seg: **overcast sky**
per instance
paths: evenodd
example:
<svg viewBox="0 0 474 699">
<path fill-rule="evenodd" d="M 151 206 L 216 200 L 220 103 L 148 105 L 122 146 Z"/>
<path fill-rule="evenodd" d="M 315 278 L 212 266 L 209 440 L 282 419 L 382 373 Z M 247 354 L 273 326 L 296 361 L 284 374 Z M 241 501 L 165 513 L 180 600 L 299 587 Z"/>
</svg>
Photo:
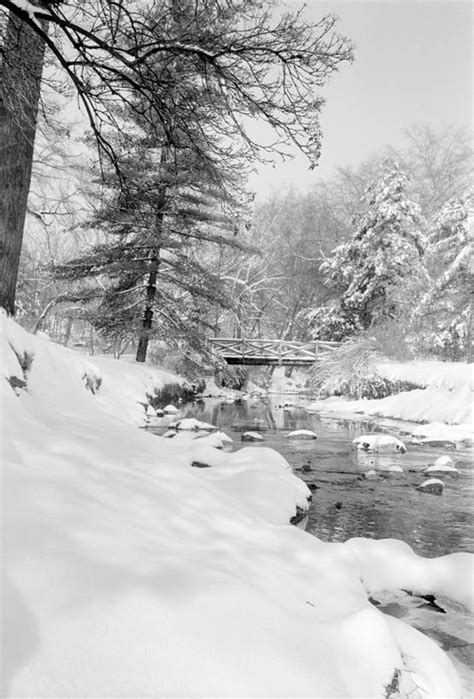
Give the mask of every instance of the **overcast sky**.
<svg viewBox="0 0 474 699">
<path fill-rule="evenodd" d="M 259 196 L 291 183 L 298 189 L 306 189 L 311 182 L 319 178 L 329 178 L 339 165 L 356 165 L 386 144 L 401 145 L 403 141 L 402 130 L 416 122 L 434 126 L 471 125 L 472 55 L 472 9 L 470 0 L 306 0 L 306 18 L 317 22 L 324 14 L 333 13 L 339 15 L 338 31 L 351 39 L 356 44 L 354 65 L 344 65 L 322 92 L 327 101 L 321 119 L 324 140 L 320 166 L 314 171 L 309 173 L 305 160 L 300 157 L 290 163 L 262 168 L 252 180 L 252 186 Z M 286 4 L 292 8 L 301 7 L 301 1 L 288 0 Z"/>
</svg>

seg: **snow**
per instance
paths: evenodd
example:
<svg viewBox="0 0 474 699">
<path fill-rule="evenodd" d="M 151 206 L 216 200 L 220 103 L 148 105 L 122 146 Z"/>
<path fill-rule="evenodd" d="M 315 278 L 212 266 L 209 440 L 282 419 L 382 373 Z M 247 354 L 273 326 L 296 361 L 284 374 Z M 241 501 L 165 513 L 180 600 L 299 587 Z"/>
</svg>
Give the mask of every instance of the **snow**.
<svg viewBox="0 0 474 699">
<path fill-rule="evenodd" d="M 232 443 L 234 440 L 225 433 L 221 431 L 217 431 L 215 434 L 216 437 L 220 439 L 222 443 Z"/>
<path fill-rule="evenodd" d="M 459 425 L 447 425 L 438 422 L 421 425 L 412 431 L 412 441 L 421 444 L 436 441 L 442 441 L 451 442 L 455 444 L 471 441 L 473 436 L 473 426 L 465 424 Z"/>
<path fill-rule="evenodd" d="M 299 429 L 291 432 L 286 436 L 289 438 L 312 439 L 317 439 L 317 436 L 313 431 L 304 429 Z"/>
<path fill-rule="evenodd" d="M 166 432 L 161 435 L 164 438 L 174 438 L 176 437 L 178 433 L 174 430 L 167 430 Z"/>
<path fill-rule="evenodd" d="M 39 31 L 43 31 L 43 27 L 41 23 L 37 18 L 37 14 L 40 10 L 42 14 L 49 14 L 48 9 L 43 7 L 39 8 L 34 5 L 26 0 L 11 0 L 12 4 L 20 10 L 24 12 L 28 15 L 29 20 L 35 25 L 36 25 Z"/>
<path fill-rule="evenodd" d="M 141 365 L 134 362 L 128 357 L 118 360 L 102 355 L 82 359 L 83 365 L 88 367 L 90 371 L 94 369 L 101 376 L 107 375 L 108 380 L 103 382 L 97 394 L 97 403 L 109 413 L 113 414 L 129 423 L 139 426 L 144 426 L 150 397 L 154 397 L 157 391 L 170 384 L 176 386 L 182 385 L 185 381 L 180 377 L 149 364 Z M 60 348 L 50 343 L 54 351 L 62 350 L 72 363 L 77 363 L 76 353 L 61 347 Z"/>
<path fill-rule="evenodd" d="M 247 431 L 241 434 L 241 440 L 244 441 L 263 441 L 263 438 L 261 434 L 257 432 L 253 431 Z"/>
<path fill-rule="evenodd" d="M 382 361 L 377 364 L 377 371 L 383 376 L 394 381 L 398 380 L 416 383 L 419 387 L 442 388 L 449 390 L 461 388 L 468 388 L 473 389 L 474 385 L 473 365 L 460 362 L 444 362 L 432 360 L 413 360 L 405 362 Z"/>
<path fill-rule="evenodd" d="M 215 434 L 208 434 L 205 436 L 198 435 L 197 440 L 201 444 L 205 444 L 205 445 L 213 447 L 217 449 L 223 449 L 224 442 Z"/>
<path fill-rule="evenodd" d="M 309 410 L 324 413 L 351 414 L 355 413 L 422 423 L 438 423 L 443 425 L 443 440 L 467 441 L 474 437 L 474 429 L 472 417 L 473 403 L 473 365 L 464 363 L 424 361 L 403 362 L 382 362 L 377 365 L 378 372 L 383 376 L 392 380 L 409 381 L 423 388 L 402 392 L 382 399 L 366 400 L 350 400 L 336 397 L 313 402 L 308 406 Z"/>
<path fill-rule="evenodd" d="M 452 458 L 448 456 L 442 456 L 437 458 L 433 465 L 434 467 L 443 468 L 452 468 L 454 467 L 454 463 Z"/>
<path fill-rule="evenodd" d="M 462 551 L 435 558 L 426 559 L 415 554 L 409 545 L 401 541 L 392 539 L 373 540 L 355 537 L 344 544 L 353 551 L 359 562 L 362 581 L 369 594 L 374 595 L 379 591 L 398 589 L 405 589 L 417 594 L 433 594 L 437 597 L 446 597 L 461 604 L 469 611 L 474 611 L 474 588 L 472 584 L 474 572 L 474 555 Z"/>
<path fill-rule="evenodd" d="M 193 431 L 201 430 L 202 431 L 211 431 L 216 429 L 215 426 L 205 422 L 200 421 L 194 418 L 185 418 L 174 423 L 170 423 L 169 427 L 174 428 L 178 430 Z"/>
<path fill-rule="evenodd" d="M 379 612 L 367 601 L 367 590 L 413 586 L 467 603 L 472 557 L 461 553 L 429 560 L 418 557 L 400 542 L 355 540 L 342 544 L 327 544 L 288 524 L 297 507 L 305 508 L 309 491 L 281 455 L 266 447 L 248 447 L 229 455 L 185 434 L 168 440 L 137 429 L 147 387 L 168 377 L 152 368 L 109 359 L 92 359 L 28 334 L 2 314 L 2 375 L 24 377 L 18 360 L 27 350 L 33 360 L 26 374 L 27 387 L 17 397 L 8 381 L 1 380 L 2 419 L 3 581 L 2 585 L 4 641 L 2 696 L 68 697 L 292 697 L 380 697 L 396 671 L 425 689 L 422 697 L 459 697 L 459 683 L 451 662 L 432 640 Z M 98 368 L 102 382 L 95 395 L 84 387 L 83 375 L 87 362 Z M 191 468 L 198 457 L 210 463 L 210 468 Z"/>
<path fill-rule="evenodd" d="M 424 481 L 418 486 L 418 490 L 423 490 L 430 489 L 431 486 L 439 486 L 441 490 L 445 487 L 443 481 L 437 478 L 429 478 Z"/>
<path fill-rule="evenodd" d="M 452 459 L 448 456 L 438 457 L 434 463 L 425 470 L 426 475 L 435 475 L 439 473 L 442 474 L 442 473 L 454 475 L 459 475 L 460 471 L 455 467 Z"/>
<path fill-rule="evenodd" d="M 378 435 L 371 434 L 367 435 L 361 435 L 353 440 L 353 446 L 363 451 L 367 451 L 385 453 L 399 453 L 401 454 L 406 452 L 406 447 L 398 438 L 388 435 Z"/>
</svg>

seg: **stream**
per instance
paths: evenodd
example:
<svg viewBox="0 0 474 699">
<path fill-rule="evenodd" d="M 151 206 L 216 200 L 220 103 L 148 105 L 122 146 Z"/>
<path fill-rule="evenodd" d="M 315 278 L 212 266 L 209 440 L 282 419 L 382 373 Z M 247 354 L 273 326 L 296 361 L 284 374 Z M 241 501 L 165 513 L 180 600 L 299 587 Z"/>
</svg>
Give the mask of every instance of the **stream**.
<svg viewBox="0 0 474 699">
<path fill-rule="evenodd" d="M 217 426 L 234 440 L 233 450 L 248 447 L 259 449 L 259 445 L 274 448 L 286 458 L 298 476 L 311 486 L 313 494 L 306 530 L 325 541 L 343 541 L 356 536 L 375 538 L 398 538 L 404 540 L 420 555 L 432 557 L 456 551 L 474 552 L 474 526 L 472 508 L 474 485 L 472 477 L 472 449 L 433 448 L 407 444 L 407 454 L 371 454 L 351 449 L 352 440 L 362 434 L 389 431 L 374 420 L 366 419 L 353 420 L 321 417 L 298 406 L 299 396 L 279 394 L 263 399 L 252 399 L 235 403 L 227 403 L 221 399 L 207 399 L 181 406 L 179 417 L 192 417 Z M 459 478 L 446 477 L 444 493 L 439 497 L 420 493 L 416 488 L 425 478 L 423 472 L 438 456 L 450 454 L 461 473 Z M 318 436 L 318 440 L 291 440 L 285 435 L 296 429 L 312 429 Z M 240 442 L 240 433 L 266 427 L 262 432 L 263 442 L 246 443 Z M 175 415 L 154 420 L 149 429 L 158 434 L 164 433 Z M 376 468 L 377 476 L 374 480 L 364 479 L 363 472 Z M 405 441 L 402 424 L 399 430 L 390 429 L 389 433 Z M 302 473 L 299 469 L 311 459 L 312 472 Z M 386 470 L 395 465 L 403 467 L 403 474 Z"/>
<path fill-rule="evenodd" d="M 402 423 L 391 425 L 390 430 L 372 418 L 351 419 L 327 418 L 308 412 L 300 405 L 303 399 L 296 395 L 274 394 L 269 397 L 229 402 L 224 399 L 209 398 L 180 406 L 179 418 L 190 417 L 213 424 L 230 436 L 235 442 L 228 449 L 272 447 L 286 458 L 296 474 L 306 482 L 312 491 L 312 500 L 305 529 L 319 539 L 330 542 L 343 542 L 352 537 L 398 538 L 409 544 L 417 554 L 427 557 L 439 556 L 456 551 L 474 552 L 474 522 L 472 505 L 474 486 L 472 475 L 473 449 L 467 447 L 459 449 L 449 445 L 435 448 L 410 444 Z M 473 618 L 448 600 L 440 603 L 441 611 L 424 600 L 401 592 L 381 595 L 374 601 L 382 611 L 402 619 L 425 632 L 447 651 L 460 673 L 467 696 L 472 696 L 474 663 L 473 656 Z M 436 496 L 419 492 L 416 487 L 425 480 L 424 470 L 442 455 L 450 455 L 460 472 L 459 477 L 442 477 L 445 484 L 443 496 Z M 354 451 L 351 447 L 354 437 L 375 432 L 392 434 L 406 443 L 406 454 L 373 454 Z M 162 435 L 176 416 L 153 418 L 148 430 Z M 319 437 L 315 440 L 294 440 L 287 437 L 288 432 L 299 429 L 313 430 Z M 259 430 L 265 441 L 249 443 L 240 441 L 241 432 Z M 377 476 L 366 480 L 363 473 L 375 468 Z M 390 472 L 390 466 L 401 466 L 404 473 Z M 300 468 L 310 461 L 311 471 L 301 473 Z"/>
</svg>

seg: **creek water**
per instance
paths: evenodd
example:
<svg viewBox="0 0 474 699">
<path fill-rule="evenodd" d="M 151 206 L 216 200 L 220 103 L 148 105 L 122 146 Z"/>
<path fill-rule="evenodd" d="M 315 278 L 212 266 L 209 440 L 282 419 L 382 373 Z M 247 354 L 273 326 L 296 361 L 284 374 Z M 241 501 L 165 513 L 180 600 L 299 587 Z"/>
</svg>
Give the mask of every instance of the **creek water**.
<svg viewBox="0 0 474 699">
<path fill-rule="evenodd" d="M 427 556 L 437 556 L 456 551 L 474 552 L 474 521 L 472 508 L 474 485 L 472 474 L 473 449 L 434 448 L 408 444 L 406 454 L 371 454 L 352 450 L 352 440 L 363 433 L 388 432 L 404 440 L 403 427 L 388 430 L 373 420 L 353 420 L 321 417 L 306 411 L 300 406 L 298 397 L 279 394 L 263 399 L 251 399 L 230 404 L 220 399 L 209 399 L 181 406 L 179 417 L 192 417 L 215 425 L 234 439 L 233 450 L 248 446 L 257 449 L 261 446 L 272 447 L 284 456 L 297 474 L 312 488 L 313 494 L 306 530 L 325 541 L 342 541 L 357 536 L 376 538 L 399 538 L 410 544 L 417 554 Z M 446 454 L 451 455 L 461 473 L 458 478 L 446 477 L 444 492 L 441 497 L 421 493 L 416 488 L 425 478 L 423 471 L 438 457 Z M 287 437 L 288 432 L 299 429 L 313 430 L 319 437 L 315 440 L 294 440 Z M 263 442 L 245 443 L 240 441 L 242 431 L 262 429 Z M 161 435 L 174 417 L 157 420 L 151 430 Z M 363 473 L 371 469 L 376 469 L 376 478 L 369 480 L 364 478 Z M 312 470 L 306 474 L 298 470 L 310 460 Z M 404 473 L 390 472 L 392 466 L 401 466 Z"/>
<path fill-rule="evenodd" d="M 299 396 L 280 394 L 263 399 L 257 398 L 230 403 L 223 399 L 207 399 L 180 406 L 179 418 L 190 417 L 213 424 L 235 441 L 225 449 L 272 447 L 284 456 L 298 476 L 304 480 L 313 491 L 305 530 L 325 541 L 340 542 L 358 536 L 373 538 L 398 538 L 408 543 L 417 554 L 428 557 L 438 556 L 457 551 L 474 552 L 473 481 L 473 449 L 466 447 L 459 449 L 449 445 L 433 448 L 410 443 L 404 434 L 403 423 L 391 425 L 390 429 L 372 419 L 345 419 L 321 417 L 304 409 Z M 382 611 L 402 619 L 431 636 L 449 655 L 460 673 L 466 697 L 473 695 L 473 650 L 474 628 L 473 617 L 445 599 L 441 610 L 421 599 L 401 592 L 381 595 L 374 601 Z M 444 477 L 445 488 L 442 496 L 429 495 L 416 489 L 425 479 L 424 470 L 442 455 L 450 455 L 460 472 L 459 478 Z M 408 451 L 404 454 L 371 454 L 352 450 L 352 440 L 361 435 L 375 432 L 388 433 L 405 441 Z M 176 416 L 154 419 L 148 429 L 162 435 Z M 299 429 L 313 430 L 318 439 L 297 440 L 288 438 L 288 432 Z M 260 431 L 264 441 L 251 443 L 241 442 L 242 431 Z M 367 479 L 363 474 L 373 468 L 376 472 L 375 478 Z M 301 467 L 310 462 L 311 472 L 301 472 Z M 390 471 L 392 466 L 402 466 L 403 473 Z M 181 434 L 180 438 L 193 439 L 196 434 Z"/>
</svg>

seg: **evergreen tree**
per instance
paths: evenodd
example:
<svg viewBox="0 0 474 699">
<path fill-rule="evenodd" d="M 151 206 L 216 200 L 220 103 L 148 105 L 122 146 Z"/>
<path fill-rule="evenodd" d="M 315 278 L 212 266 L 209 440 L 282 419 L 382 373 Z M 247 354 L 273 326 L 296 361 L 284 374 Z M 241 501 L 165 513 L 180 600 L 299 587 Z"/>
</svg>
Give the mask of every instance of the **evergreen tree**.
<svg viewBox="0 0 474 699">
<path fill-rule="evenodd" d="M 439 354 L 444 358 L 454 360 L 472 357 L 472 299 L 474 282 L 472 266 L 473 236 L 472 193 L 462 198 L 453 199 L 445 204 L 435 219 L 433 229 L 428 239 L 427 256 L 431 271 L 432 279 L 431 287 L 422 299 L 415 313 L 415 325 L 422 336 L 422 345 Z"/>
<path fill-rule="evenodd" d="M 428 276 L 423 263 L 424 241 L 423 231 L 424 223 L 418 206 L 406 197 L 406 179 L 395 164 L 386 169 L 382 177 L 370 185 L 365 195 L 366 211 L 362 216 L 353 238 L 348 242 L 337 247 L 330 258 L 323 263 L 322 268 L 335 290 L 336 301 L 331 308 L 313 313 L 314 332 L 316 336 L 328 338 L 333 331 L 333 339 L 339 339 L 359 329 L 364 330 L 383 321 L 398 318 L 403 322 L 408 323 L 413 300 L 428 283 Z M 318 321 L 323 323 L 320 327 L 315 327 Z"/>
<path fill-rule="evenodd" d="M 161 85 L 161 101 L 168 118 L 151 125 L 148 113 L 154 107 L 144 98 L 139 109 L 135 103 L 117 112 L 117 121 L 125 125 L 123 134 L 112 142 L 120 168 L 109 172 L 102 203 L 89 225 L 107 234 L 106 242 L 96 246 L 86 255 L 56 270 L 60 276 L 99 278 L 104 288 L 103 298 L 94 315 L 94 325 L 107 334 L 116 334 L 119 327 L 139 334 L 137 361 L 145 362 L 150 335 L 160 329 L 160 336 L 196 336 L 189 326 L 204 323 L 203 307 L 212 301 L 226 303 L 221 283 L 198 258 L 199 243 L 239 245 L 234 236 L 241 194 L 240 179 L 245 170 L 242 160 L 232 147 L 215 139 L 211 148 L 206 131 L 207 123 L 225 122 L 219 93 L 203 81 L 203 66 L 193 53 L 177 57 L 156 69 Z M 188 38 L 194 21 L 190 2 L 171 0 L 166 32 L 180 41 L 185 33 Z M 194 121 L 182 123 L 183 103 L 193 103 Z M 158 311 L 159 321 L 153 329 L 154 315 Z M 223 152 L 227 155 L 227 160 L 215 158 Z"/>
<path fill-rule="evenodd" d="M 150 336 L 179 340 L 198 338 L 197 327 L 203 329 L 207 322 L 206 313 L 212 304 L 219 303 L 225 306 L 230 303 L 223 284 L 213 270 L 213 252 L 223 245 L 247 249 L 235 234 L 242 208 L 238 199 L 239 190 L 232 191 L 231 184 L 226 180 L 226 189 L 217 187 L 214 171 L 209 171 L 196 153 L 179 152 L 170 145 L 160 149 L 150 148 L 146 135 L 134 143 L 127 157 L 122 156 L 122 169 L 126 176 L 125 187 L 114 172 L 110 172 L 102 192 L 100 203 L 87 227 L 103 234 L 103 242 L 93 246 L 84 254 L 55 269 L 56 277 L 72 280 L 96 280 L 93 285 L 99 298 L 95 303 L 92 316 L 95 327 L 108 337 L 138 336 L 137 361 L 145 361 Z M 86 286 L 90 297 L 90 283 Z"/>
</svg>

